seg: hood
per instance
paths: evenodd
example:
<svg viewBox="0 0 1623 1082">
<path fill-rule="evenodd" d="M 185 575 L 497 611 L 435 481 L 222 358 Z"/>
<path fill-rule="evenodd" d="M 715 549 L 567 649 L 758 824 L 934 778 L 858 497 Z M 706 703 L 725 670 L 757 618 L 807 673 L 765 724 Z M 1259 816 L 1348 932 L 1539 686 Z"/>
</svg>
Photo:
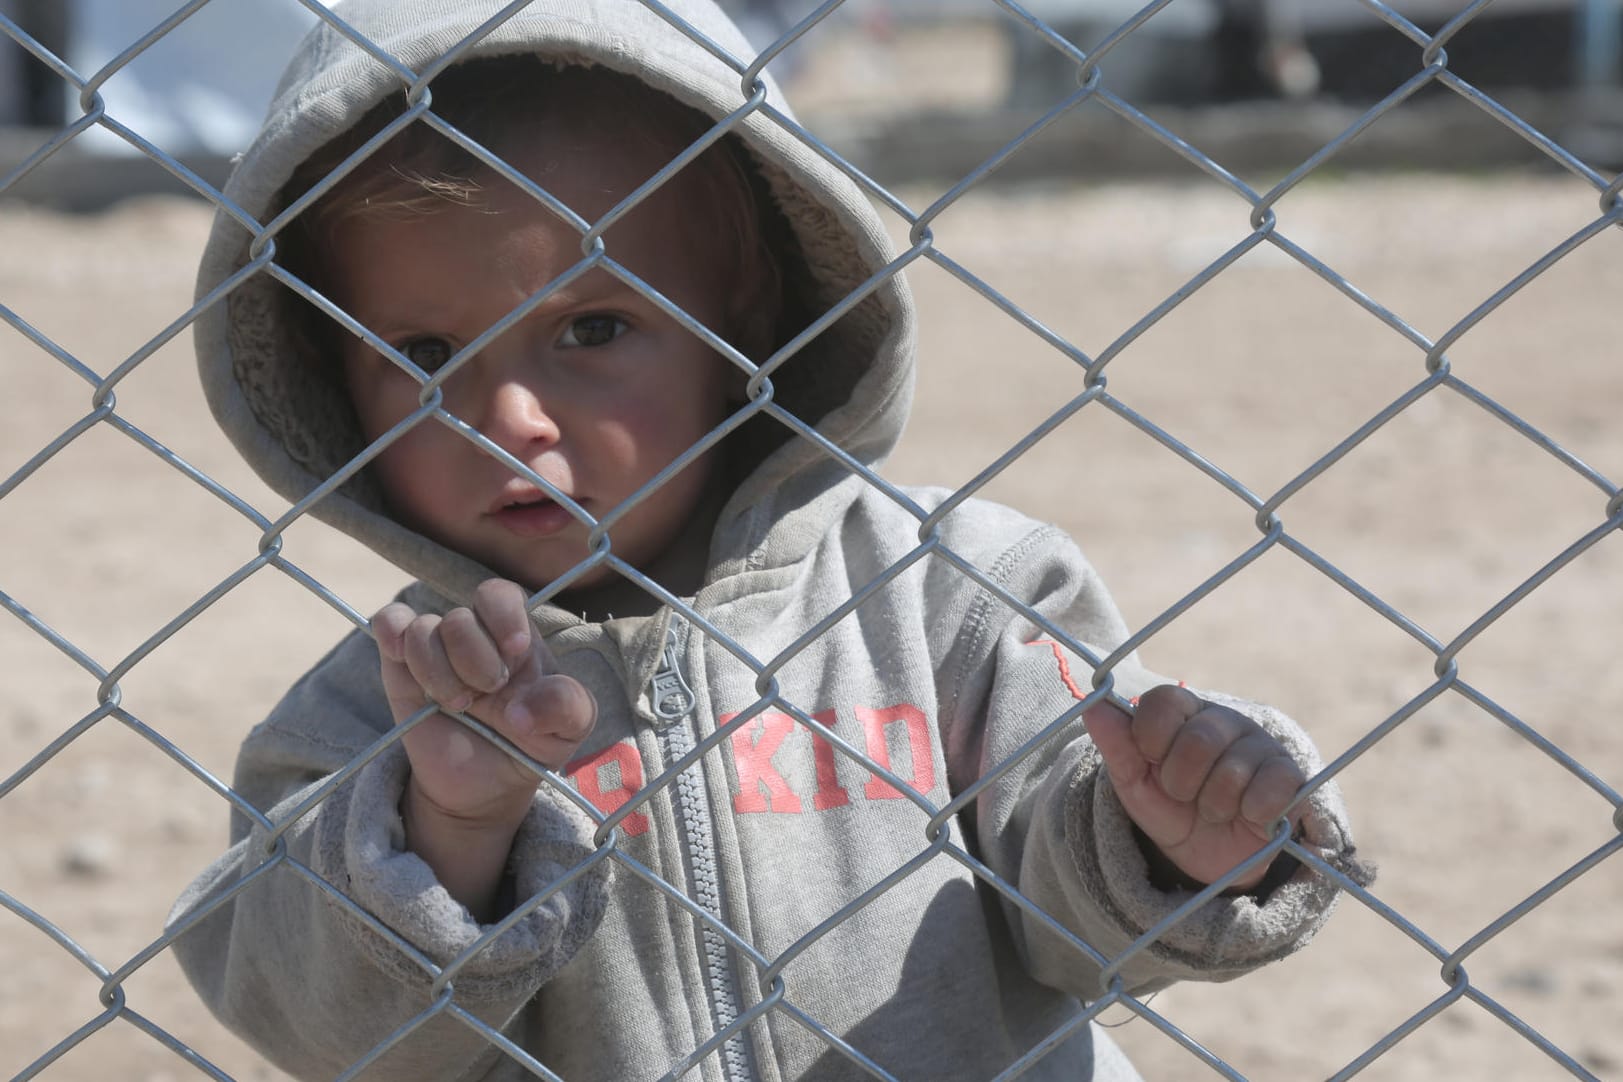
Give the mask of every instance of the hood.
<svg viewBox="0 0 1623 1082">
<path fill-rule="evenodd" d="M 219 424 L 253 469 L 279 494 L 296 505 L 324 488 L 309 513 L 356 538 L 451 601 L 463 602 L 491 571 L 392 519 L 364 470 L 338 483 L 347 464 L 364 446 L 332 359 L 311 356 L 288 316 L 300 299 L 259 262 L 287 182 L 301 163 L 454 49 L 461 60 L 527 54 L 566 64 L 597 65 L 631 75 L 716 119 L 746 104 L 741 75 L 755 54 L 721 10 L 706 0 L 666 0 L 665 8 L 704 38 L 697 40 L 636 0 L 536 0 L 501 22 L 498 0 L 347 0 L 305 38 L 278 87 L 263 127 L 230 178 L 201 263 L 197 297 L 214 297 L 194 325 L 199 367 L 208 402 Z M 899 438 L 910 402 L 914 339 L 912 303 L 903 280 L 892 275 L 772 372 L 773 400 L 866 466 L 879 463 Z M 853 181 L 800 138 L 777 87 L 764 75 L 765 103 L 736 128 L 799 247 L 798 259 L 783 268 L 787 303 L 816 321 L 865 284 L 893 258 L 874 207 Z M 793 562 L 821 531 L 773 529 L 789 512 L 831 492 L 851 472 L 809 439 L 790 434 L 746 474 L 722 512 L 712 545 L 711 566 Z"/>
</svg>

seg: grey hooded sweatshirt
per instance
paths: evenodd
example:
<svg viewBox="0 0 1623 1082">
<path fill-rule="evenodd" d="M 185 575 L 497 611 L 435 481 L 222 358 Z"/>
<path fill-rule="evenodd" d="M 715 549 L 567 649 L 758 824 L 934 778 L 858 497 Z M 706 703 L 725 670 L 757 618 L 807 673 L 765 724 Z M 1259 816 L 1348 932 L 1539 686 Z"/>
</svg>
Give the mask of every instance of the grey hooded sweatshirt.
<svg viewBox="0 0 1623 1082">
<path fill-rule="evenodd" d="M 576 1082 L 624 1082 L 685 1074 L 705 1079 L 988 1078 L 1018 1064 L 1036 1079 L 1136 1078 L 1105 1032 L 1077 1016 L 1112 989 L 1141 994 L 1181 979 L 1226 980 L 1300 948 L 1326 920 L 1337 891 L 1329 877 L 1287 858 L 1266 893 L 1206 900 L 1148 945 L 1118 957 L 1193 894 L 1159 887 L 1077 714 L 1093 669 L 1128 633 L 1098 576 L 1064 533 L 998 506 L 930 490 L 879 489 L 802 432 L 788 434 L 744 476 L 721 513 L 698 594 L 648 616 L 594 623 L 545 604 L 533 616 L 561 665 L 595 694 L 600 719 L 560 788 L 542 784 L 508 863 L 516 918 L 482 927 L 405 847 L 397 809 L 409 764 L 394 742 L 353 768 L 392 728 L 373 640 L 359 631 L 339 643 L 245 739 L 233 786 L 263 817 L 233 814 L 230 849 L 188 888 L 172 915 L 178 958 L 210 1009 L 277 1065 L 301 1078 L 330 1078 L 366 1059 L 365 1078 L 441 1080 L 558 1077 Z M 324 24 L 305 41 L 231 183 L 202 263 L 198 295 L 218 294 L 195 329 L 201 374 L 216 418 L 250 463 L 281 495 L 298 502 L 336 475 L 364 445 L 329 359 L 308 356 L 286 318 L 292 295 L 266 270 L 249 221 L 270 222 L 295 167 L 500 10 L 492 0 L 346 0 L 335 11 L 376 48 Z M 766 103 L 739 130 L 794 239 L 786 287 L 811 316 L 846 308 L 772 373 L 775 407 L 870 468 L 895 444 L 909 409 L 914 313 L 902 279 L 875 276 L 893 257 L 870 201 L 846 175 L 799 138 L 768 80 Z M 626 72 L 716 118 L 746 102 L 740 74 L 714 53 L 752 54 L 709 0 L 666 0 L 667 9 L 703 33 L 697 42 L 637 0 L 536 0 L 484 35 L 462 59 L 527 53 Z M 404 597 L 419 610 L 445 611 L 492 572 L 392 519 L 364 470 L 315 502 L 312 513 L 364 542 L 418 579 Z M 1339 796 L 1329 784 L 1313 792 L 1298 843 L 1333 866 L 1361 877 Z M 1302 731 L 1273 709 L 1232 701 L 1275 733 L 1312 774 L 1320 764 Z M 1161 682 L 1127 655 L 1108 674 L 1124 698 Z"/>
</svg>

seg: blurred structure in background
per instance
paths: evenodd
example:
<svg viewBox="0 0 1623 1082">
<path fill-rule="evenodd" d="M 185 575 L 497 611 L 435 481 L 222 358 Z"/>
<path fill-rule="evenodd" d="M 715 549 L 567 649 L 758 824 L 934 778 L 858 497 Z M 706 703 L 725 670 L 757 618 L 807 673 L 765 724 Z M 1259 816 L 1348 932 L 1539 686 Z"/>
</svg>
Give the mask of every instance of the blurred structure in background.
<svg viewBox="0 0 1623 1082">
<path fill-rule="evenodd" d="M 1221 0 L 1221 16 L 1213 41 L 1217 74 L 1213 94 L 1222 99 L 1239 99 L 1267 93 L 1296 101 L 1314 96 L 1322 87 L 1322 72 L 1308 45 L 1301 0 Z"/>
<path fill-rule="evenodd" d="M 230 157 L 242 149 L 254 132 L 287 57 L 316 17 L 296 0 L 216 0 L 193 13 L 148 49 L 139 52 L 97 88 L 108 116 L 181 161 L 211 183 L 223 183 Z M 0 15 L 87 80 L 178 13 L 179 0 L 0 0 Z M 52 155 L 52 160 L 19 181 L 5 194 L 73 209 L 92 209 L 124 195 L 187 191 L 185 185 L 150 162 L 137 147 L 104 126 L 92 125 Z M 0 179 L 8 175 L 64 127 L 83 116 L 79 90 L 11 35 L 0 30 L 0 122 L 11 130 L 0 129 Z"/>
<path fill-rule="evenodd" d="M 63 84 L 42 65 L 31 60 L 21 47 L 8 39 L 0 39 L 0 124 L 41 127 L 54 127 L 65 123 L 67 111 Z M 0 0 L 0 16 L 10 17 L 42 45 L 59 55 L 65 51 L 68 36 L 69 4 L 61 0 Z"/>
<path fill-rule="evenodd" d="M 1390 0 L 1174 0 L 1161 6 L 1136 0 L 1020 0 L 1019 11 L 999 0 L 884 0 L 903 44 L 924 27 L 982 26 L 1000 49 L 997 93 L 972 107 L 924 111 L 889 123 L 868 116 L 846 142 L 852 157 L 882 176 L 961 176 L 1077 92 L 1082 58 L 1103 49 L 1098 88 L 1142 111 L 1175 135 L 1236 172 L 1287 172 L 1356 124 L 1368 109 L 1379 108 L 1380 121 L 1335 152 L 1339 168 L 1468 169 L 1550 164 L 1536 147 L 1493 115 L 1500 107 L 1601 170 L 1623 168 L 1623 0 Z M 1000 179 L 1065 176 L 1095 178 L 1186 172 L 1176 155 L 1122 138 L 1118 118 L 1096 97 L 1078 99 L 1045 135 L 999 168 Z M 1447 45 L 1435 59 L 1426 49 L 1435 34 Z M 970 70 L 959 61 L 953 77 L 966 82 Z M 1379 105 L 1395 95 L 1403 100 L 1392 110 Z M 1480 91 L 1494 108 L 1467 99 Z"/>
<path fill-rule="evenodd" d="M 1222 0 L 1197 0 L 1172 4 L 1135 31 L 1111 52 L 1108 65 L 1109 86 L 1115 93 L 1134 101 L 1201 102 L 1211 97 L 1217 82 L 1217 49 Z M 1009 41 L 1009 101 L 1010 106 L 1047 108 L 1077 88 L 1076 64 L 1037 31 L 1011 18 L 1003 26 Z M 1023 6 L 1062 37 L 1089 53 L 1143 7 L 1132 0 L 1032 0 Z"/>
<path fill-rule="evenodd" d="M 1418 70 L 1418 47 L 1355 0 L 1175 0 L 1111 53 L 1109 83 L 1114 91 L 1129 99 L 1190 105 L 1268 97 L 1303 99 L 1319 94 L 1342 101 L 1370 103 L 1384 96 Z M 1450 68 L 1483 90 L 1572 88 L 1583 80 L 1585 64 L 1598 64 L 1604 80 L 1608 64 L 1614 85 L 1620 48 L 1615 35 L 1606 41 L 1607 24 L 1616 27 L 1618 0 L 1498 0 L 1472 19 L 1449 44 Z M 1063 54 L 1012 19 L 1011 100 L 1024 104 L 1056 101 L 1075 86 L 1074 69 Z M 1031 0 L 1023 6 L 1084 51 L 1091 51 L 1144 6 L 1132 0 Z M 1393 0 L 1388 6 L 1429 35 L 1438 32 L 1466 6 L 1458 0 Z"/>
<path fill-rule="evenodd" d="M 1144 10 L 1141 0 L 1024 0 L 1020 7 L 1048 28 L 1034 25 L 997 0 L 846 0 L 773 56 L 768 66 L 803 115 L 841 153 L 888 185 L 926 176 L 962 176 L 1078 88 L 1078 56 L 1113 42 L 1099 67 L 1101 88 L 1140 108 L 1232 170 L 1288 170 L 1426 67 L 1422 49 L 1400 24 L 1434 35 L 1468 8 L 1467 0 L 1392 0 L 1385 13 L 1366 0 L 1173 0 L 1113 41 Z M 162 25 L 175 25 L 96 86 L 109 118 L 149 140 L 212 184 L 219 184 L 254 127 L 286 56 L 315 17 L 299 0 L 214 0 L 180 20 L 181 0 L 0 0 L 0 196 L 89 210 L 126 195 L 189 190 L 120 135 L 96 123 L 14 176 L 60 132 L 84 116 L 78 89 L 36 54 L 42 49 L 88 80 Z M 1623 167 L 1623 0 L 1494 0 L 1447 39 L 1447 68 L 1599 168 Z M 1533 162 L 1538 152 L 1456 94 L 1433 82 L 1338 156 L 1346 168 L 1484 168 Z M 999 169 L 999 179 L 1140 175 L 1182 168 L 1161 151 L 1122 140 L 1107 110 L 1083 101 L 1042 142 Z M 825 6 L 818 0 L 722 0 L 758 49 L 768 50 Z"/>
</svg>

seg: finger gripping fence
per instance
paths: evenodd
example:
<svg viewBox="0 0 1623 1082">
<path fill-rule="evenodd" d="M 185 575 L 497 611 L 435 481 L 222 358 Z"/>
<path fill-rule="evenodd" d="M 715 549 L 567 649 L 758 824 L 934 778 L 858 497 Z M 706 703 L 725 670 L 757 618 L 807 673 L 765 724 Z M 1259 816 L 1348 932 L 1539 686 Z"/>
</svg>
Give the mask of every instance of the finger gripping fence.
<svg viewBox="0 0 1623 1082">
<path fill-rule="evenodd" d="M 298 879 L 426 990 L 340 1077 L 359 1077 L 418 1034 L 474 1033 L 514 1071 L 567 1078 L 466 997 L 467 970 L 533 916 L 608 868 L 618 891 L 651 892 L 691 923 L 719 987 L 708 1026 L 668 1064 L 667 1077 L 747 1077 L 755 1026 L 825 1046 L 840 1077 L 912 1077 L 815 1012 L 797 991 L 797 968 L 908 878 L 956 864 L 971 876 L 986 912 L 1014 914 L 1102 977 L 1088 999 L 997 1076 L 1036 1071 L 1065 1042 L 1105 1024 L 1150 1077 L 1623 1077 L 1623 1043 L 1596 1019 L 1623 999 L 1615 350 L 1622 186 L 1467 78 L 1464 58 L 1491 12 L 1483 0 L 1428 30 L 1379 0 L 1346 0 L 1359 20 L 1409 41 L 1414 67 L 1278 179 L 1247 181 L 1180 131 L 1184 116 L 1135 104 L 1111 73 L 1176 13 L 1157 0 L 1114 26 L 1069 36 L 1046 5 L 987 0 L 973 14 L 1074 67 L 1075 80 L 939 189 L 887 188 L 814 121 L 795 121 L 762 75 L 789 65 L 866 64 L 898 95 L 951 60 L 907 67 L 906 35 L 852 0 L 809 4 L 754 55 L 735 55 L 656 0 L 642 1 L 675 35 L 684 35 L 738 74 L 738 98 L 712 128 L 598 220 L 588 220 L 434 112 L 434 79 L 529 5 L 491 6 L 491 18 L 421 71 L 306 2 L 398 81 L 405 112 L 267 222 L 234 205 L 157 135 L 121 122 L 101 93 L 120 72 L 227 1 L 191 0 L 93 71 L 78 71 L 0 4 L 0 32 L 57 81 L 79 111 L 0 179 L 0 196 L 97 134 L 121 142 L 251 238 L 248 264 L 131 348 L 74 345 L 82 329 L 29 313 L 42 295 L 24 252 L 6 239 L 0 269 L 5 373 L 0 544 L 100 526 L 129 578 L 75 549 L 64 574 L 44 577 L 23 557 L 0 562 L 0 942 L 20 960 L 0 988 L 0 1069 L 18 1077 L 280 1078 L 200 1013 L 170 950 L 233 902 L 278 877 Z M 288 839 L 438 711 L 429 705 L 271 814 L 225 779 L 236 744 L 282 690 L 271 680 L 187 668 L 207 634 L 309 661 L 302 631 L 261 626 L 254 607 L 278 596 L 316 641 L 369 626 L 311 513 L 412 431 L 443 426 L 557 501 L 589 531 L 589 555 L 530 599 L 533 608 L 606 568 L 679 612 L 688 631 L 751 672 L 757 700 L 666 743 L 667 764 L 607 801 L 470 716 L 455 716 L 540 778 L 544 797 L 591 819 L 590 848 L 452 957 L 437 961 L 297 856 Z M 1085 712 L 1103 702 L 1127 707 L 1117 669 L 1136 653 L 1241 658 L 1254 635 L 1264 693 L 1298 673 L 1292 708 L 1329 760 L 1305 782 L 1292 811 L 1334 780 L 1382 868 L 1371 887 L 1278 822 L 1268 846 L 1121 947 L 1077 936 L 987 861 L 962 823 L 1022 766 L 1054 753 Z M 288 228 L 327 191 L 410 124 L 452 140 L 580 233 L 579 262 L 429 372 L 276 260 Z M 593 272 L 620 279 L 693 334 L 737 371 L 745 397 L 731 415 L 615 507 L 586 508 L 456 413 L 443 386 L 524 317 Z M 899 252 L 769 356 L 752 360 L 619 260 L 608 232 L 712 145 L 763 119 L 855 183 L 889 220 Z M 892 503 L 917 531 L 783 648 L 737 640 L 615 549 L 614 529 L 688 467 L 748 423 L 804 440 Z M 1029 622 L 1033 646 L 1061 664 L 1076 702 L 942 800 L 920 790 L 920 764 L 886 741 L 892 717 L 836 729 L 830 704 L 795 701 L 779 675 L 908 576 L 938 570 Z M 269 497 L 230 460 L 171 427 L 148 382 L 187 365 L 184 331 L 250 281 L 272 277 L 421 385 L 416 409 L 290 506 Z M 921 812 L 911 855 L 786 945 L 759 943 L 702 867 L 688 877 L 651 866 L 629 851 L 664 798 L 702 806 L 704 766 L 803 732 L 816 740 L 820 800 L 861 790 Z M 1517 205 L 1541 224 L 1538 201 L 1561 200 L 1558 229 L 1479 219 L 1468 227 L 1529 237 L 1486 294 L 1472 253 L 1503 251 L 1477 236 L 1439 235 L 1401 285 L 1363 285 L 1374 274 L 1322 222 L 1299 228 L 1293 212 L 1330 192 L 1348 232 L 1421 229 L 1428 205 L 1369 227 L 1355 220 L 1391 182 L 1340 176 L 1338 160 L 1355 142 L 1446 94 L 1536 150 L 1560 181 L 1516 191 Z M 928 505 L 778 399 L 796 355 L 905 271 L 920 293 L 924 328 L 916 427 L 951 434 L 965 466 Z M 1239 878 L 1282 857 L 1331 880 L 1345 893 L 1321 941 L 1296 958 L 1217 991 L 1135 992 L 1126 974 Z M 1140 602 L 1126 638 L 1102 651 L 1081 642 L 947 540 L 942 528 L 967 500 L 1038 491 L 1115 584 Z M 1124 254 L 1056 219 L 1067 212 L 1050 192 L 1013 205 L 988 184 L 1000 170 L 1090 122 L 1182 161 L 1190 180 L 1112 224 Z M 166 924 L 165 907 L 219 847 L 215 827 L 229 815 L 248 829 L 256 863 L 236 883 Z M 73 262 L 56 289 L 96 324 L 100 305 L 144 283 L 80 236 L 56 242 Z M 1304 417 L 1267 419 L 1281 391 L 1268 358 L 1224 346 L 1239 324 L 1212 307 L 1249 295 L 1247 316 L 1293 365 L 1322 381 L 1297 405 Z M 1255 283 L 1309 280 L 1324 321 L 1345 321 L 1373 358 L 1327 374 L 1339 323 L 1304 343 L 1302 319 Z M 72 506 L 130 462 L 158 471 L 163 494 L 109 495 L 117 530 Z M 166 506 L 206 492 L 208 557 L 178 562 L 165 531 Z M 1531 541 L 1502 548 L 1469 516 L 1526 502 Z M 1196 554 L 1150 540 L 1172 493 L 1213 518 L 1180 533 Z M 997 418 L 1005 387 L 1026 372 L 1001 352 L 1039 359 L 1040 406 Z M 1272 575 L 1288 583 L 1260 614 L 1211 623 L 1224 602 Z M 1352 494 L 1343 478 L 1418 477 L 1432 506 L 1401 507 L 1376 485 Z M 1189 353 L 1213 359 L 1158 376 L 1169 336 L 1196 325 Z M 1461 498 L 1471 467 L 1529 481 Z M 1595 427 L 1567 426 L 1553 402 L 1601 403 Z M 815 799 L 757 782 L 772 812 Z M 80 799 L 109 820 L 71 841 Z M 958 359 L 953 406 L 931 352 Z M 1383 564 L 1359 540 L 1397 531 Z M 71 414 L 36 408 L 28 391 L 73 403 Z M 1326 519 L 1325 505 L 1357 501 L 1366 515 Z M 1503 341 L 1512 377 L 1495 377 L 1491 351 Z M 183 584 L 184 597 L 150 587 L 161 575 Z M 1202 417 L 1247 421 L 1237 437 Z M 1408 290 L 1427 274 L 1439 303 Z"/>
</svg>

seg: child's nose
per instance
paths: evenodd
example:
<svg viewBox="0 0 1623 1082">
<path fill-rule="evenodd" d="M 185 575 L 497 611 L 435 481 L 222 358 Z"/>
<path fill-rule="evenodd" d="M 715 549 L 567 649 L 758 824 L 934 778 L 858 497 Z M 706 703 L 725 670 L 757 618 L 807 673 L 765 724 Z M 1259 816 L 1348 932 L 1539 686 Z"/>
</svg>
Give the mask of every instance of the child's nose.
<svg viewBox="0 0 1623 1082">
<path fill-rule="evenodd" d="M 502 379 L 486 390 L 487 399 L 480 422 L 476 426 L 488 438 L 505 450 L 516 455 L 538 443 L 549 444 L 557 442 L 560 432 L 552 411 L 542 397 L 540 389 L 518 380 Z"/>
</svg>

